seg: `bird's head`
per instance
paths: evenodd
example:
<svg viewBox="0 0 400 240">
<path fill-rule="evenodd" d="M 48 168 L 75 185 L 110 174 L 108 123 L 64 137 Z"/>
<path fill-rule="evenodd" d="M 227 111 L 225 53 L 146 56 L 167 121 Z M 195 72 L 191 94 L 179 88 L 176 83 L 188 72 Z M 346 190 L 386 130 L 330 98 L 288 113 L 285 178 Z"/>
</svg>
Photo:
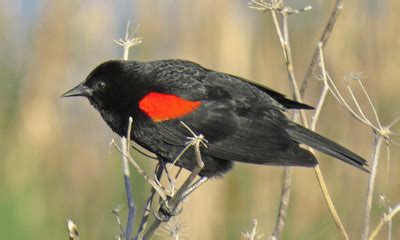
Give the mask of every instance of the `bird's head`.
<svg viewBox="0 0 400 240">
<path fill-rule="evenodd" d="M 103 63 L 96 67 L 87 77 L 84 81 L 62 95 L 61 97 L 78 97 L 76 96 L 86 97 L 93 106 L 98 110 L 103 110 L 120 108 L 127 104 L 131 103 L 133 101 L 132 96 L 137 84 L 135 70 L 137 63 L 117 60 L 112 60 Z"/>
</svg>

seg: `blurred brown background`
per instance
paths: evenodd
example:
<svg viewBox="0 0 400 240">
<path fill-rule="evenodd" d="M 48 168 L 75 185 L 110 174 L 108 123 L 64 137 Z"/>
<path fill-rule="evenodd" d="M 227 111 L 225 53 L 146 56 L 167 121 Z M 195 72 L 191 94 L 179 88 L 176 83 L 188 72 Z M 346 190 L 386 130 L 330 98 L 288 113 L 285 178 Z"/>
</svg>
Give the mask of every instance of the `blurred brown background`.
<svg viewBox="0 0 400 240">
<path fill-rule="evenodd" d="M 125 201 L 121 164 L 118 153 L 109 147 L 110 139 L 115 136 L 85 99 L 59 99 L 61 94 L 85 78 L 89 71 L 102 61 L 121 58 L 123 50 L 112 41 L 123 36 L 128 19 L 133 25 L 140 24 L 139 34 L 145 42 L 131 50 L 130 58 L 137 60 L 180 58 L 196 61 L 205 66 L 251 79 L 290 95 L 283 55 L 270 15 L 248 9 L 246 0 L 209 0 L 195 1 L 173 0 L 116 0 L 112 1 L 78 0 L 63 1 L 39 0 L 8 0 L 0 2 L 0 79 L 0 217 L 0 239 L 66 239 L 65 221 L 70 218 L 76 221 L 83 239 L 114 239 L 120 230 L 110 210 Z M 385 125 L 400 114 L 399 102 L 400 22 L 400 3 L 396 0 L 377 1 L 355 0 L 347 1 L 325 51 L 327 69 L 344 90 L 343 78 L 351 72 L 362 72 L 367 77 L 363 80 Z M 235 169 L 224 178 L 210 181 L 193 194 L 185 206 L 181 221 L 185 224 L 184 235 L 190 239 L 240 239 L 240 231 L 250 231 L 252 218 L 259 220 L 259 232 L 270 235 L 276 219 L 281 183 L 282 168 L 237 164 Z M 282 239 L 338 239 L 338 233 L 321 194 L 312 169 L 296 168 L 287 224 Z M 317 155 L 334 201 L 351 238 L 357 239 L 360 235 L 367 180 L 367 174 L 323 155 Z M 290 30 L 295 72 L 298 80 L 302 80 L 313 51 L 335 1 L 292 1 L 288 3 L 295 8 L 312 4 L 313 10 L 290 17 Z M 373 133 L 355 120 L 329 95 L 317 128 L 319 132 L 334 139 L 370 160 Z M 386 209 L 378 203 L 378 196 L 385 195 L 392 205 L 400 201 L 400 180 L 399 148 L 391 144 L 389 172 L 385 151 L 382 151 L 374 197 L 372 228 Z M 137 174 L 133 174 L 134 194 L 138 206 L 142 206 L 148 187 Z M 304 102 L 314 105 L 320 91 L 321 83 L 313 80 Z M 150 172 L 155 161 L 142 159 L 140 163 Z M 400 225 L 399 218 L 393 222 L 394 236 L 400 236 Z M 367 107 L 366 99 L 361 98 L 361 103 Z"/>
</svg>

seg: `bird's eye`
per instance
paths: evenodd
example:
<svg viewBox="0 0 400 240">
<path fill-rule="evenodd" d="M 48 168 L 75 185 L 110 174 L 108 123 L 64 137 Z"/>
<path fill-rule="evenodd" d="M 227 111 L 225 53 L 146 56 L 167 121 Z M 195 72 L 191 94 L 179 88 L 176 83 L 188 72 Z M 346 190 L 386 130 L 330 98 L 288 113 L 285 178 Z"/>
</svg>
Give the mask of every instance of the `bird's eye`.
<svg viewBox="0 0 400 240">
<path fill-rule="evenodd" d="M 106 86 L 105 82 L 101 81 L 96 84 L 97 89 L 102 89 Z"/>
</svg>

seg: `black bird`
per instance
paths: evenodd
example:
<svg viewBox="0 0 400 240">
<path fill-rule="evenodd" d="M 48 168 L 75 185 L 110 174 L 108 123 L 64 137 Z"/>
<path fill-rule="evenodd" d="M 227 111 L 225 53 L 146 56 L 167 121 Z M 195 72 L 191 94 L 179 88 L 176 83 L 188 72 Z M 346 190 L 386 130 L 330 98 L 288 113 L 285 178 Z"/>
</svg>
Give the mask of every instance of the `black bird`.
<svg viewBox="0 0 400 240">
<path fill-rule="evenodd" d="M 208 148 L 201 148 L 202 158 L 205 165 L 199 175 L 209 177 L 219 176 L 231 169 L 234 162 L 241 162 L 266 165 L 311 167 L 317 164 L 315 156 L 305 149 L 301 148 L 298 144 L 304 144 L 365 171 L 366 162 L 363 158 L 334 142 L 289 120 L 283 113 L 288 109 L 313 109 L 309 106 L 289 99 L 281 93 L 239 77 L 205 68 L 193 62 L 182 60 L 165 60 L 145 62 L 112 60 L 102 63 L 91 72 L 84 82 L 62 95 L 63 97 L 84 96 L 95 107 L 112 130 L 122 137 L 126 135 L 129 116 L 135 120 L 130 138 L 143 147 L 154 153 L 163 161 L 172 163 L 181 152 L 191 135 L 186 128 L 182 126 L 181 121 L 197 134 L 203 134 L 208 143 Z M 192 171 L 197 165 L 192 148 L 177 161 L 176 165 Z"/>
</svg>

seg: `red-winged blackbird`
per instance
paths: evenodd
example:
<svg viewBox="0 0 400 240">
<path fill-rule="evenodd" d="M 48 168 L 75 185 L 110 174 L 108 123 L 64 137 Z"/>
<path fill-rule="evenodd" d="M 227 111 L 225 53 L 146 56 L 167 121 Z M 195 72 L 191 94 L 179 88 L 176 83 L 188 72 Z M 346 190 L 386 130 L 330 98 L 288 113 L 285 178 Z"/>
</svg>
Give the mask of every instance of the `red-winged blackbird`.
<svg viewBox="0 0 400 240">
<path fill-rule="evenodd" d="M 207 69 L 193 62 L 181 60 L 167 60 L 144 62 L 114 60 L 102 63 L 91 72 L 85 81 L 63 95 L 63 97 L 84 96 L 95 107 L 112 130 L 121 136 L 126 136 L 129 116 L 134 119 L 131 137 L 138 144 L 154 153 L 163 161 L 172 163 L 186 145 L 190 132 L 179 123 L 182 121 L 197 134 L 203 134 L 208 143 L 208 148 L 201 148 L 202 158 L 205 165 L 199 175 L 210 177 L 221 175 L 231 169 L 235 161 L 248 163 L 268 165 L 313 167 L 317 164 L 315 156 L 298 145 L 304 144 L 365 171 L 366 160 L 336 143 L 289 120 L 283 113 L 288 109 L 313 109 L 309 106 L 286 98 L 283 94 L 236 76 Z M 175 164 L 192 171 L 197 165 L 193 148 L 184 154 Z"/>
</svg>

